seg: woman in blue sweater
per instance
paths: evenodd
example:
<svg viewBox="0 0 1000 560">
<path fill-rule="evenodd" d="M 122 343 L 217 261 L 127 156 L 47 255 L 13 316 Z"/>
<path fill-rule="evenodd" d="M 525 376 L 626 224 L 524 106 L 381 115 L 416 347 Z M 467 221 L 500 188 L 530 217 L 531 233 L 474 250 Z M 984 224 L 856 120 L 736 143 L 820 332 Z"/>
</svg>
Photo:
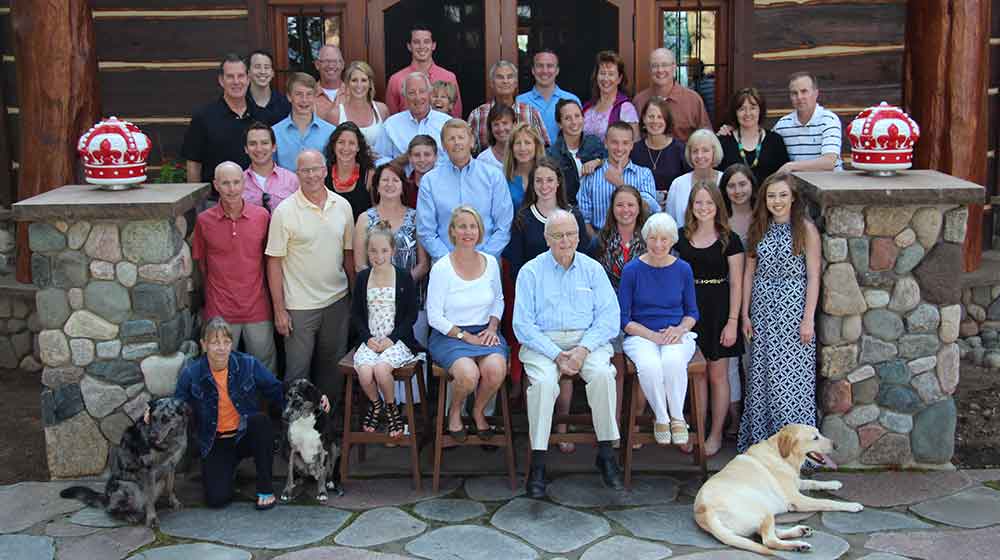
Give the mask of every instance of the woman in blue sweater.
<svg viewBox="0 0 1000 560">
<path fill-rule="evenodd" d="M 678 238 L 677 224 L 668 213 L 656 213 L 647 220 L 641 231 L 646 244 L 646 253 L 628 263 L 622 271 L 618 294 L 621 311 L 621 324 L 626 335 L 623 345 L 624 352 L 635 364 L 642 390 L 655 415 L 654 436 L 657 443 L 683 445 L 688 442 L 688 428 L 682 415 L 687 386 L 687 365 L 696 350 L 696 334 L 691 332 L 699 317 L 696 301 L 693 273 L 688 263 L 672 255 L 671 251 Z"/>
</svg>

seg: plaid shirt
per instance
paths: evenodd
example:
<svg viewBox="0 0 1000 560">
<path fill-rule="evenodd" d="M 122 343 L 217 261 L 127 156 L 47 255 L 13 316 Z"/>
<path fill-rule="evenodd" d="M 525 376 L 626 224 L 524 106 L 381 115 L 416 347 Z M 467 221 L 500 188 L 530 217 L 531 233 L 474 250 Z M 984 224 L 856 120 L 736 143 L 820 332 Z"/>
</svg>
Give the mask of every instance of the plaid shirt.
<svg viewBox="0 0 1000 560">
<path fill-rule="evenodd" d="M 474 109 L 469 115 L 468 122 L 473 130 L 476 144 L 473 152 L 478 153 L 488 146 L 488 134 L 487 117 L 496 101 L 490 101 Z M 516 116 L 516 123 L 527 123 L 539 133 L 546 146 L 550 144 L 548 134 L 543 120 L 537 109 L 526 103 L 516 101 L 512 107 Z"/>
</svg>

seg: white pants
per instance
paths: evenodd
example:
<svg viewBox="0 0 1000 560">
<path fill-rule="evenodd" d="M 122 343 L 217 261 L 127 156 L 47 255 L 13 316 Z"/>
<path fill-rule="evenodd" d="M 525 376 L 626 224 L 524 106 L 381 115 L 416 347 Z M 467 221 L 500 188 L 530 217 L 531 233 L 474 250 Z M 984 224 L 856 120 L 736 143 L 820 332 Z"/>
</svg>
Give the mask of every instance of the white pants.
<svg viewBox="0 0 1000 560">
<path fill-rule="evenodd" d="M 635 365 L 642 390 L 655 415 L 657 423 L 666 424 L 672 419 L 683 420 L 683 409 L 688 382 L 687 373 L 688 363 L 696 352 L 695 333 L 689 332 L 683 336 L 681 342 L 671 345 L 660 345 L 639 336 L 626 336 L 622 349 Z"/>
<path fill-rule="evenodd" d="M 554 361 L 522 344 L 519 355 L 530 383 L 527 392 L 527 407 L 531 445 L 533 450 L 547 450 L 552 426 L 553 411 L 559 392 L 559 382 L 561 375 Z M 612 349 L 610 344 L 605 344 L 588 354 L 579 374 L 586 383 L 586 395 L 591 410 L 593 423 L 598 441 L 612 441 L 620 438 L 616 418 L 616 370 L 611 363 Z M 585 331 L 553 331 L 545 333 L 560 349 L 568 350 L 578 345 Z"/>
</svg>

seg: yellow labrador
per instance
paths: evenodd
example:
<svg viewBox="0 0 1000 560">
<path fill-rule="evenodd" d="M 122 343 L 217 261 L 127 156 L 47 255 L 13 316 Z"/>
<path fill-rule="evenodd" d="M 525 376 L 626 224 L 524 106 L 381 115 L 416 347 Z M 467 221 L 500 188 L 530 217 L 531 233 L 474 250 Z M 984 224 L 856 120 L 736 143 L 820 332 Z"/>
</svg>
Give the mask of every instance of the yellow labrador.
<svg viewBox="0 0 1000 560">
<path fill-rule="evenodd" d="M 839 481 L 800 480 L 800 469 L 806 458 L 829 468 L 837 467 L 827 455 L 834 450 L 834 444 L 814 427 L 795 424 L 786 426 L 774 436 L 750 447 L 746 453 L 737 456 L 700 488 L 694 503 L 695 520 L 700 527 L 727 545 L 766 555 L 775 554 L 773 549 L 806 552 L 812 547 L 804 541 L 783 540 L 809 536 L 813 529 L 801 525 L 783 530 L 775 528 L 775 515 L 788 512 L 833 511 L 860 512 L 863 504 L 814 498 L 801 494 L 802 490 L 837 490 L 843 486 Z M 747 537 L 755 533 L 760 533 L 763 546 Z"/>
</svg>

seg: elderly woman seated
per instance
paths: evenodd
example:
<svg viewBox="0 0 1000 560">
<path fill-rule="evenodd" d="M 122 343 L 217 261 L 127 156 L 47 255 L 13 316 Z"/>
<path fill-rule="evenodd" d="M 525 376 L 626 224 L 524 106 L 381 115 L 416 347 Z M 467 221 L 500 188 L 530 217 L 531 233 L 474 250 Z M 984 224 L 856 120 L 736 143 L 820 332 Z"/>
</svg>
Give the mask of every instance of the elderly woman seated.
<svg viewBox="0 0 1000 560">
<path fill-rule="evenodd" d="M 580 375 L 586 383 L 586 392 L 599 445 L 596 465 L 606 486 L 616 489 L 624 488 L 612 448 L 612 441 L 619 439 L 615 412 L 616 400 L 615 369 L 611 363 L 612 349 L 609 340 L 617 335 L 618 303 L 610 283 L 601 265 L 586 255 L 576 252 L 580 233 L 576 217 L 566 210 L 556 209 L 549 215 L 544 232 L 549 250 L 527 262 L 518 274 L 513 322 L 515 333 L 522 344 L 520 356 L 531 384 L 526 393 L 532 452 L 532 465 L 526 488 L 529 498 L 545 497 L 545 461 L 552 424 L 552 413 L 559 391 L 559 377 Z"/>
<path fill-rule="evenodd" d="M 456 441 L 464 441 L 468 435 L 461 416 L 462 407 L 469 394 L 476 392 L 472 415 L 476 431 L 481 439 L 488 440 L 498 430 L 488 424 L 484 412 L 504 380 L 507 368 L 508 345 L 498 330 L 504 306 L 499 265 L 495 257 L 475 249 L 483 238 L 483 222 L 478 212 L 470 206 L 459 206 L 452 212 L 447 235 L 454 249 L 436 262 L 431 269 L 426 304 L 429 325 L 433 328 L 429 339 L 431 358 L 453 376 L 452 397 L 448 412 L 447 429 Z"/>
<path fill-rule="evenodd" d="M 683 445 L 688 441 L 688 429 L 682 415 L 687 386 L 687 365 L 696 350 L 696 334 L 691 331 L 699 317 L 696 301 L 693 273 L 690 264 L 670 254 L 678 238 L 677 224 L 668 213 L 656 213 L 647 220 L 641 231 L 646 244 L 646 253 L 628 263 L 622 271 L 618 294 L 621 312 L 621 324 L 626 335 L 623 345 L 624 352 L 635 364 L 642 390 L 655 415 L 654 436 L 657 443 Z"/>
<path fill-rule="evenodd" d="M 185 368 L 180 375 L 174 396 L 186 402 L 193 408 L 197 427 L 196 440 L 202 461 L 202 478 L 206 504 L 210 507 L 223 507 L 232 500 L 235 468 L 243 458 L 253 457 L 256 471 L 257 509 L 271 509 L 275 504 L 272 486 L 272 465 L 274 445 L 274 432 L 270 419 L 258 409 L 258 390 L 273 404 L 283 408 L 284 396 L 281 383 L 254 356 L 233 350 L 233 336 L 229 324 L 219 316 L 209 320 L 202 329 L 201 344 L 204 354 Z"/>
</svg>

